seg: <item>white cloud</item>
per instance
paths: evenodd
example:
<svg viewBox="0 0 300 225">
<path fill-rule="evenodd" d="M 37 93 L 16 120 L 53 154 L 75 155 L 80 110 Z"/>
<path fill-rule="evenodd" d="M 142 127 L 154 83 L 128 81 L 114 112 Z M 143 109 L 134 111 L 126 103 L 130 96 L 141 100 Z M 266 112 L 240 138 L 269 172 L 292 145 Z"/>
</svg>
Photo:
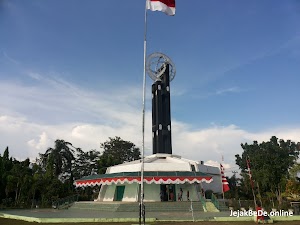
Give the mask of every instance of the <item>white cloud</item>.
<svg viewBox="0 0 300 225">
<path fill-rule="evenodd" d="M 39 135 L 39 138 L 37 142 L 35 139 L 32 139 L 27 142 L 27 144 L 31 147 L 41 151 L 42 152 L 50 146 L 51 146 L 52 142 L 51 144 L 50 141 L 46 133 L 47 132 L 42 132 L 42 133 L 43 134 Z"/>
<path fill-rule="evenodd" d="M 7 61 L 13 64 L 18 65 L 21 64 L 16 60 L 8 55 L 5 51 L 3 51 L 3 55 L 6 60 L 9 60 Z"/>
<path fill-rule="evenodd" d="M 217 161 L 209 160 L 207 161 L 203 164 L 212 166 L 216 167 L 220 167 L 220 163 L 221 163 L 225 170 L 226 172 L 227 168 L 229 170 L 231 169 L 231 165 L 226 163 L 224 163 Z"/>
<path fill-rule="evenodd" d="M 219 90 L 216 91 L 216 95 L 220 95 L 226 93 L 237 93 L 241 91 L 241 89 L 237 87 L 232 87 L 228 88 Z"/>
<path fill-rule="evenodd" d="M 209 165 L 215 165 L 221 162 L 223 156 L 225 161 L 224 165 L 225 169 L 229 169 L 229 173 L 230 175 L 232 170 L 237 170 L 238 168 L 235 163 L 235 154 L 242 154 L 242 149 L 240 144 L 245 142 L 252 144 L 255 139 L 259 142 L 267 141 L 274 135 L 285 140 L 289 139 L 293 141 L 299 141 L 298 136 L 300 128 L 280 128 L 254 133 L 241 129 L 235 125 L 223 126 L 215 126 L 197 130 L 192 130 L 187 126 L 179 125 L 182 129 L 176 129 L 176 122 L 173 126 L 173 129 L 175 125 L 175 132 L 173 132 L 173 152 L 174 152 L 187 158 L 204 161 Z"/>
<path fill-rule="evenodd" d="M 87 91 L 61 79 L 45 79 L 42 75 L 38 75 L 39 86 L 28 86 L 18 83 L 0 83 L 0 88 L 3 92 L 0 98 L 0 150 L 4 151 L 6 145 L 10 147 L 11 156 L 20 159 L 30 158 L 34 159 L 40 153 L 44 153 L 48 147 L 53 147 L 55 139 L 61 139 L 70 142 L 75 146 L 87 151 L 93 149 L 100 150 L 100 144 L 110 137 L 119 136 L 124 139 L 132 142 L 141 148 L 142 136 L 142 121 L 141 98 L 137 89 L 120 87 L 116 90 L 95 92 Z M 173 153 L 191 159 L 203 161 L 207 164 L 214 165 L 220 163 L 222 154 L 225 160 L 224 165 L 228 172 L 232 169 L 236 170 L 235 159 L 234 155 L 243 153 L 240 144 L 245 142 L 252 143 L 254 139 L 260 142 L 269 140 L 271 136 L 275 135 L 279 138 L 297 141 L 300 132 L 300 128 L 278 128 L 254 133 L 240 128 L 233 124 L 225 126 L 212 125 L 206 128 L 192 129 L 195 124 L 187 124 L 174 118 L 172 122 L 172 133 Z M 145 140 L 145 154 L 149 155 L 152 151 L 151 120 L 151 111 L 146 111 Z"/>
<path fill-rule="evenodd" d="M 34 72 L 28 72 L 27 75 L 33 79 L 37 80 L 41 80 L 42 78 L 43 77 L 39 74 Z"/>
</svg>

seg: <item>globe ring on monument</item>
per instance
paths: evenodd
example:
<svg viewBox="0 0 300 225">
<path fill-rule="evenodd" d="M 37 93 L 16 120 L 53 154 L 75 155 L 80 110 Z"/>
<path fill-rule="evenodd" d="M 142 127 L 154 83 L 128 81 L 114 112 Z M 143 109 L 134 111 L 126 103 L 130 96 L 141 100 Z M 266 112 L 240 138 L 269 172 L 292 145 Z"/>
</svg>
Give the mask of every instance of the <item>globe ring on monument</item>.
<svg viewBox="0 0 300 225">
<path fill-rule="evenodd" d="M 170 58 L 164 54 L 162 53 L 156 52 L 151 54 L 147 57 L 146 64 L 146 71 L 152 80 L 157 81 L 155 80 L 160 80 L 162 76 L 166 69 L 166 65 L 169 64 L 169 78 L 171 82 L 174 78 L 176 73 L 176 69 L 174 64 Z"/>
</svg>

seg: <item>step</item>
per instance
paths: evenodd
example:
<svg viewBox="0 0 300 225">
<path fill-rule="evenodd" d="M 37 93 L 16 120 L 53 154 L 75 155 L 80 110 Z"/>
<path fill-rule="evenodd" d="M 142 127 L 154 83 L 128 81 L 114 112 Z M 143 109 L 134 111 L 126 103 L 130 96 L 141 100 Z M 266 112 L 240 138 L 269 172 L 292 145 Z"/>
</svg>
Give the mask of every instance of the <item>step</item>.
<svg viewBox="0 0 300 225">
<path fill-rule="evenodd" d="M 206 208 L 207 212 L 220 212 L 215 206 L 212 202 L 206 202 Z"/>
<path fill-rule="evenodd" d="M 191 207 L 190 203 L 188 202 L 184 203 L 180 202 L 173 202 L 175 203 L 167 202 L 145 202 L 145 210 L 149 212 L 158 212 L 162 211 L 166 212 L 179 211 L 189 211 Z M 193 205 L 193 210 L 198 211 L 203 211 L 203 208 L 201 203 L 199 202 L 194 202 Z M 129 211 L 132 209 L 126 208 L 125 208 L 122 204 L 118 210 L 119 211 Z"/>
<path fill-rule="evenodd" d="M 224 211 L 222 212 L 226 211 L 229 211 L 229 207 L 227 207 L 223 200 L 218 200 L 219 204 L 219 208 L 217 209 L 220 211 Z M 212 203 L 211 199 L 206 199 L 205 202 L 206 200 L 206 204 Z"/>
<path fill-rule="evenodd" d="M 109 204 L 111 203 L 94 202 L 75 202 L 75 204 L 72 204 L 74 205 L 70 207 L 70 209 L 74 209 L 89 210 L 109 211 L 115 211 L 119 208 L 120 204 L 121 203 L 117 203 Z"/>
<path fill-rule="evenodd" d="M 229 211 L 229 209 L 224 202 L 219 201 L 219 210 L 222 211 Z"/>
<path fill-rule="evenodd" d="M 70 207 L 70 209 L 93 210 L 119 212 L 138 212 L 139 210 L 139 203 L 137 202 L 126 203 L 122 202 L 109 202 L 111 203 L 105 202 L 75 202 L 75 204 L 74 205 Z M 145 202 L 145 210 L 149 212 L 157 212 L 164 211 L 162 212 L 182 211 L 180 212 L 186 211 L 188 212 L 191 208 L 191 203 L 189 202 Z M 192 204 L 194 212 L 195 211 L 203 211 L 203 207 L 201 203 L 202 202 L 193 202 Z"/>
</svg>

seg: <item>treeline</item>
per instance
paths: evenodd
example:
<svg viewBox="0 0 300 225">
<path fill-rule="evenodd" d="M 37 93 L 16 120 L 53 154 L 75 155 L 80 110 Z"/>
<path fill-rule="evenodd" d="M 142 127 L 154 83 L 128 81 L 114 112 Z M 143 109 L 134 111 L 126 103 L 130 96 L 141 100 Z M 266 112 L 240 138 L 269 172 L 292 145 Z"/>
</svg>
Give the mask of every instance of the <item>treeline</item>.
<svg viewBox="0 0 300 225">
<path fill-rule="evenodd" d="M 52 203 L 58 199 L 77 194 L 79 195 L 81 200 L 92 200 L 97 197 L 99 191 L 99 187 L 95 187 L 77 188 L 73 185 L 75 180 L 96 173 L 101 174 L 105 173 L 107 167 L 129 161 L 140 159 L 140 149 L 136 147 L 133 143 L 123 140 L 119 137 L 114 137 L 105 142 L 100 144 L 102 152 L 94 150 L 84 151 L 80 148 L 74 146 L 69 142 L 62 140 L 56 140 L 53 148 L 49 148 L 32 162 L 28 159 L 20 161 L 10 156 L 8 146 L 0 157 L 0 207 L 33 207 L 38 204 L 41 207 L 49 207 Z M 236 205 L 238 200 L 255 200 L 266 208 L 283 208 L 283 204 L 288 200 L 293 201 L 300 201 L 300 180 L 299 178 L 300 166 L 299 162 L 298 164 L 300 144 L 272 137 L 269 141 L 260 143 L 255 141 L 251 144 L 246 143 L 241 145 L 243 151 L 241 155 L 235 155 L 236 163 L 240 170 L 240 177 L 236 174 L 228 179 L 230 187 L 230 191 L 225 193 L 225 198 L 236 200 Z M 249 169 L 247 163 L 247 159 L 249 164 L 251 172 L 252 183 L 249 174 Z"/>
<path fill-rule="evenodd" d="M 236 176 L 236 172 L 228 180 L 231 190 L 225 193 L 226 198 L 238 200 L 254 200 L 266 208 L 287 208 L 289 201 L 300 201 L 300 165 L 298 162 L 299 156 L 300 142 L 296 143 L 289 140 L 285 141 L 274 136 L 269 141 L 260 143 L 255 141 L 251 144 L 246 143 L 241 145 L 244 153 L 235 155 L 236 163 L 240 170 L 240 176 Z"/>
<path fill-rule="evenodd" d="M 0 155 L 0 207 L 34 207 L 38 205 L 41 207 L 49 207 L 52 203 L 58 199 L 77 194 L 84 200 L 92 200 L 99 190 L 99 187 L 94 188 L 76 189 L 73 184 L 76 179 L 93 174 L 104 173 L 107 167 L 129 161 L 135 160 L 140 158 L 140 150 L 131 142 L 122 140 L 120 137 L 114 137 L 99 145 L 104 151 L 91 150 L 86 152 L 79 148 L 75 147 L 69 142 L 62 140 L 56 140 L 53 148 L 48 148 L 45 153 L 41 153 L 34 163 L 27 159 L 21 162 L 9 155 L 9 146 L 4 150 L 3 155 Z"/>
</svg>

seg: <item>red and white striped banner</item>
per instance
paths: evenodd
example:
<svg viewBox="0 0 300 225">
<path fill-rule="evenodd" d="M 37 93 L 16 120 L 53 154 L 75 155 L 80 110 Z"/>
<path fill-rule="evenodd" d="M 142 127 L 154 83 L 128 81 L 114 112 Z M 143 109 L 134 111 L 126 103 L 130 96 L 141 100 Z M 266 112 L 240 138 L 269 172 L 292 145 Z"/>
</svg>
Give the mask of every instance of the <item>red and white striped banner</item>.
<svg viewBox="0 0 300 225">
<path fill-rule="evenodd" d="M 228 191 L 230 190 L 228 182 L 224 174 L 224 170 L 225 171 L 223 166 L 224 165 L 220 164 L 221 175 L 222 179 L 222 183 L 223 193 Z"/>
<path fill-rule="evenodd" d="M 190 183 L 188 184 L 199 183 L 204 182 L 209 183 L 212 181 L 212 177 L 145 177 L 144 180 L 145 183 L 150 184 L 154 183 L 157 184 L 179 184 Z M 141 178 L 139 177 L 116 177 L 112 178 L 103 178 L 95 179 L 81 180 L 75 181 L 75 182 L 76 187 L 80 187 L 93 186 L 104 184 L 102 185 L 120 184 L 129 183 L 129 184 L 136 183 L 141 183 Z"/>
</svg>

